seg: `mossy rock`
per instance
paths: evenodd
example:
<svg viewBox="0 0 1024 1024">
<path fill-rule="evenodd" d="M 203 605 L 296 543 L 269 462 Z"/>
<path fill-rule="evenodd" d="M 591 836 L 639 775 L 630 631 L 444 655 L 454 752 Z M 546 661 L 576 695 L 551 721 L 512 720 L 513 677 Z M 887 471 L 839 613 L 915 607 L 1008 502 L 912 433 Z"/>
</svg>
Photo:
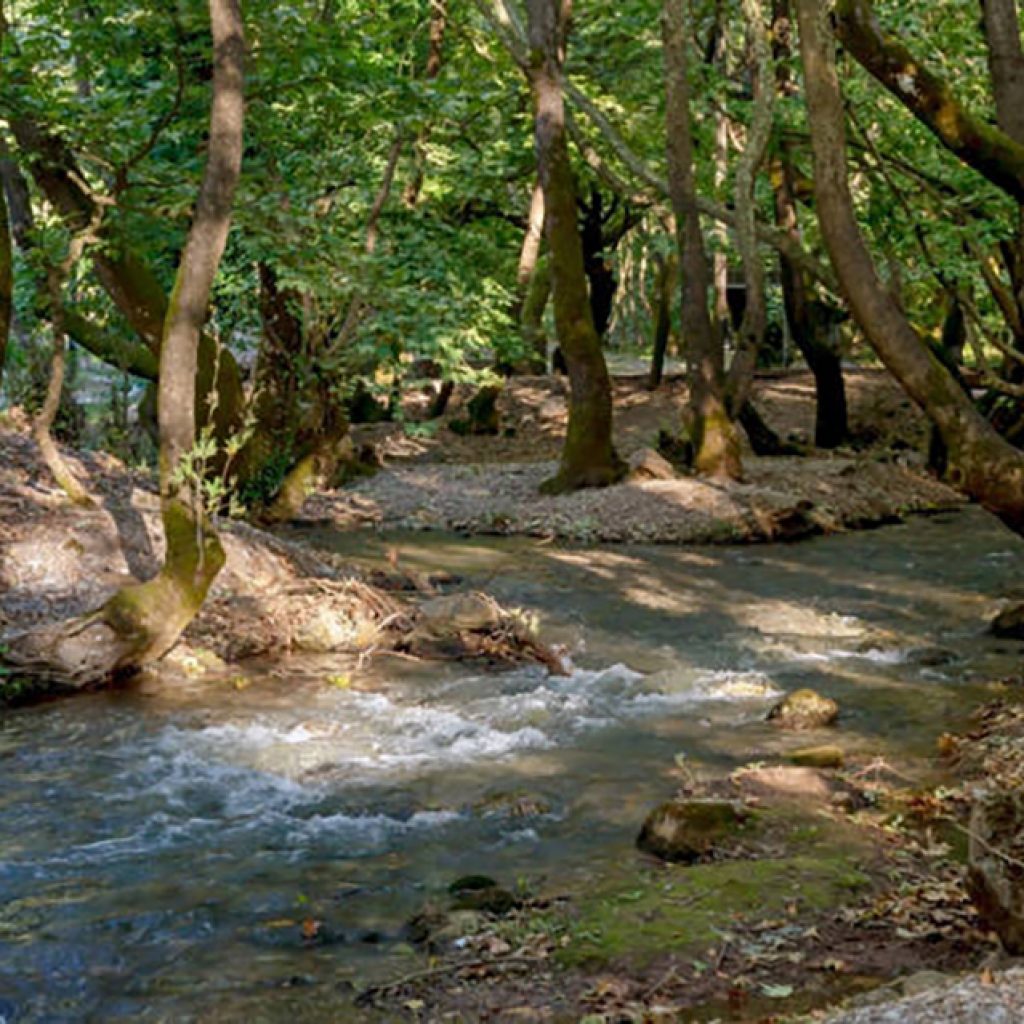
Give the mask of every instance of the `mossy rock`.
<svg viewBox="0 0 1024 1024">
<path fill-rule="evenodd" d="M 732 838 L 746 826 L 750 818 L 749 812 L 733 802 L 721 800 L 690 800 L 686 801 L 669 801 L 652 810 L 644 822 L 636 842 L 639 849 L 667 861 L 681 863 L 693 863 L 707 859 L 726 841 Z"/>
<path fill-rule="evenodd" d="M 766 719 L 781 728 L 798 731 L 826 727 L 834 724 L 839 714 L 839 706 L 836 701 L 823 696 L 812 689 L 806 688 L 791 692 L 770 709 Z"/>
<path fill-rule="evenodd" d="M 488 913 L 501 916 L 508 913 L 517 906 L 518 902 L 512 893 L 500 887 L 495 880 L 483 875 L 470 875 L 459 878 L 449 886 L 449 892 L 453 898 L 453 905 L 456 910 Z"/>
<path fill-rule="evenodd" d="M 821 746 L 805 747 L 793 751 L 787 755 L 787 761 L 796 766 L 826 769 L 837 769 L 842 767 L 844 763 L 844 755 L 842 749 L 833 745 L 825 745 Z"/>
</svg>

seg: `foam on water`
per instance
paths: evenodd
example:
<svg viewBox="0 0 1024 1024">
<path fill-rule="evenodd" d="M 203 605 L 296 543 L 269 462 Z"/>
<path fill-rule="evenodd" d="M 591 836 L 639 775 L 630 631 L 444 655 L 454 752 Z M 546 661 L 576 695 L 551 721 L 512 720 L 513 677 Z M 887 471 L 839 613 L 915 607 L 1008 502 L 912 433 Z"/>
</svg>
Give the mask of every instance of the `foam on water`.
<svg viewBox="0 0 1024 1024">
<path fill-rule="evenodd" d="M 0 871 L 35 872 L 34 878 L 100 864 L 144 863 L 151 857 L 229 858 L 251 849 L 288 860 L 344 848 L 347 857 L 372 856 L 394 848 L 413 832 L 440 834 L 470 812 L 428 811 L 402 804 L 403 782 L 463 766 L 502 761 L 533 752 L 575 745 L 588 734 L 709 702 L 762 702 L 780 693 L 765 674 L 755 671 L 673 671 L 647 676 L 620 664 L 597 670 L 578 669 L 562 678 L 532 667 L 496 676 L 466 676 L 432 684 L 395 685 L 386 692 L 330 691 L 298 708 L 290 704 L 261 708 L 258 701 L 219 714 L 177 713 L 126 733 L 113 723 L 102 757 L 94 750 L 89 766 L 103 794 L 100 808 L 77 806 L 66 828 L 18 851 L 11 847 Z M 62 758 L 64 774 L 51 777 L 63 801 L 83 783 L 74 756 Z M 59 752 L 50 749 L 34 768 L 44 772 Z M 537 834 L 524 830 L 506 841 L 534 842 Z M 26 801 L 22 811 L 29 817 L 36 814 Z"/>
</svg>

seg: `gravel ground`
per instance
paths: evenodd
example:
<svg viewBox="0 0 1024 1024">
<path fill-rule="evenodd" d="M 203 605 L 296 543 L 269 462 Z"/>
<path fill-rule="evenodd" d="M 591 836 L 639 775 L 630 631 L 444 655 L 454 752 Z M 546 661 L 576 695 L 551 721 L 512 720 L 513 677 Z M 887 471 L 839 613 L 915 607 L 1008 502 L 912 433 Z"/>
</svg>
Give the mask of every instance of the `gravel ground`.
<svg viewBox="0 0 1024 1024">
<path fill-rule="evenodd" d="M 538 494 L 539 485 L 555 471 L 555 463 L 420 464 L 391 467 L 344 489 L 310 498 L 303 516 L 330 521 L 341 528 L 426 529 L 489 534 L 516 534 L 583 541 L 678 543 L 741 542 L 791 538 L 888 522 L 910 513 L 956 507 L 964 500 L 952 490 L 909 465 L 874 458 L 831 458 L 747 459 L 747 479 L 740 484 L 685 477 L 662 481 L 629 482 L 608 488 L 549 497 Z"/>
</svg>

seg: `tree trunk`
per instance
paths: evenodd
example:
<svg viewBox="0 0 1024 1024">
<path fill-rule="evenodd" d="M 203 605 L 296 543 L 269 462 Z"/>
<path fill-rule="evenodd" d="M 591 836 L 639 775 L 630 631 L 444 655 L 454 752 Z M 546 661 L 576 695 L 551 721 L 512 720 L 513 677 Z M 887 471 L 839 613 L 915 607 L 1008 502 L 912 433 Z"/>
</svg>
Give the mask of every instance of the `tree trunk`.
<svg viewBox="0 0 1024 1024">
<path fill-rule="evenodd" d="M 64 326 L 62 291 L 63 276 L 55 267 L 47 270 L 46 280 L 53 337 L 50 373 L 46 394 L 42 405 L 33 418 L 32 425 L 32 434 L 39 448 L 42 459 L 59 486 L 73 503 L 85 507 L 93 506 L 93 502 L 86 490 L 68 467 L 52 436 L 52 429 L 60 404 L 65 374 L 66 350 L 66 338 Z"/>
<path fill-rule="evenodd" d="M 104 240 L 109 244 L 97 246 L 92 254 L 92 262 L 100 282 L 121 313 L 154 354 L 158 354 L 169 302 L 156 276 L 124 240 L 111 232 Z M 96 204 L 78 183 L 84 179 L 71 152 L 63 142 L 27 118 L 15 117 L 10 120 L 11 129 L 26 160 L 28 169 L 39 188 L 72 232 L 79 231 L 95 217 Z M 203 334 L 200 341 L 198 374 L 195 381 L 196 398 L 193 404 L 202 413 L 201 424 L 207 420 L 207 396 L 215 389 L 217 398 L 213 419 L 218 438 L 224 439 L 238 431 L 242 422 L 245 404 L 240 371 L 231 353 L 220 348 L 210 335 Z"/>
<path fill-rule="evenodd" d="M 610 379 L 591 314 L 577 216 L 576 194 L 566 141 L 562 83 L 564 36 L 571 5 L 569 0 L 528 0 L 530 52 L 529 74 L 535 114 L 535 138 L 539 178 L 544 192 L 546 223 L 557 336 L 568 365 L 571 389 L 568 426 L 559 469 L 555 477 L 545 483 L 544 490 L 550 493 L 610 484 L 624 476 L 625 468 L 612 445 L 612 408 Z"/>
<path fill-rule="evenodd" d="M 259 304 L 262 330 L 253 399 L 253 434 L 238 457 L 237 476 L 242 482 L 239 495 L 256 520 L 284 521 L 297 515 L 309 492 L 332 476 L 338 464 L 338 450 L 349 428 L 343 407 L 321 376 L 310 370 L 316 357 L 306 337 L 300 311 L 303 296 L 294 290 L 280 289 L 274 269 L 264 262 L 258 266 Z"/>
<path fill-rule="evenodd" d="M 778 257 L 786 318 L 794 341 L 815 379 L 816 401 L 814 440 L 817 447 L 831 449 L 843 444 L 848 438 L 848 411 L 838 338 L 833 326 L 827 324 L 824 317 L 811 314 L 822 305 L 815 300 L 804 271 L 781 250 Z M 803 246 L 793 185 L 792 143 L 784 139 L 772 175 L 775 203 L 775 217 L 778 228 L 788 236 L 796 247 Z M 790 69 L 792 28 L 790 0 L 773 0 L 773 40 L 776 74 L 776 87 L 781 99 L 797 91 Z"/>
<path fill-rule="evenodd" d="M 447 0 L 429 0 L 428 53 L 423 75 L 424 81 L 431 81 L 437 78 L 442 68 L 444 38 L 446 33 L 448 16 Z M 425 124 L 420 130 L 413 148 L 414 152 L 414 169 L 403 195 L 403 201 L 407 206 L 414 207 L 418 202 L 425 178 L 426 162 L 426 155 L 425 151 L 430 132 L 430 124 Z"/>
<path fill-rule="evenodd" d="M 538 180 L 533 187 L 529 212 L 517 267 L 516 291 L 509 310 L 509 317 L 517 327 L 523 342 L 529 372 L 544 374 L 547 367 L 547 341 L 541 325 L 550 290 L 550 279 L 547 263 L 540 261 L 540 251 L 543 238 L 545 217 L 543 188 Z"/>
<path fill-rule="evenodd" d="M 656 264 L 655 289 L 656 308 L 652 354 L 648 383 L 649 390 L 655 390 L 663 383 L 664 367 L 671 330 L 671 317 L 672 297 L 676 282 L 677 259 L 673 256 L 663 256 L 658 253 L 655 257 Z"/>
<path fill-rule="evenodd" d="M 999 128 L 1018 144 L 1024 145 L 1024 51 L 1021 40 L 1020 23 L 1016 0 L 981 0 L 990 72 Z M 1013 237 L 1002 245 L 1002 255 L 1011 283 L 1015 315 L 1007 321 L 1013 334 L 1013 346 L 1018 351 L 1024 351 L 1024 332 L 1019 329 L 1024 320 L 1024 204 L 1018 212 L 1017 227 Z M 1018 384 L 1024 379 L 1024 366 L 1014 360 L 1007 360 L 1004 376 Z"/>
<path fill-rule="evenodd" d="M 8 344 L 13 318 L 13 250 L 12 235 L 4 187 L 0 184 L 0 386 L 2 386 Z"/>
<path fill-rule="evenodd" d="M 1024 202 L 1024 145 L 999 128 L 994 127 L 981 116 L 973 114 L 956 98 L 948 84 L 933 73 L 896 37 L 882 30 L 870 0 L 837 0 L 834 13 L 836 34 L 848 52 L 938 138 L 956 156 L 1020 203 Z"/>
<path fill-rule="evenodd" d="M 682 326 L 687 355 L 690 391 L 689 430 L 694 452 L 694 468 L 701 474 L 739 479 L 742 470 L 738 435 L 727 411 L 724 390 L 723 347 L 717 338 L 708 311 L 708 265 L 699 218 L 695 180 L 687 47 L 692 36 L 687 0 L 665 0 L 663 23 L 666 85 L 666 117 L 669 188 L 676 221 L 676 233 L 683 279 L 682 304 Z"/>
<path fill-rule="evenodd" d="M 746 302 L 727 382 L 727 398 L 730 415 L 736 417 L 747 402 L 766 325 L 766 308 L 764 276 L 756 230 L 755 191 L 756 179 L 766 152 L 772 125 L 775 87 L 770 47 L 760 0 L 742 0 L 743 12 L 753 38 L 754 82 L 754 104 L 745 145 L 738 161 L 735 186 L 736 240 L 742 262 L 745 284 Z"/>
<path fill-rule="evenodd" d="M 244 111 L 243 90 L 244 35 L 238 0 L 209 0 L 214 52 L 213 84 L 207 161 L 192 224 L 180 260 L 163 333 L 158 400 L 161 507 L 166 546 L 164 565 L 154 579 L 122 589 L 96 612 L 62 626 L 23 637 L 13 653 L 17 662 L 43 661 L 43 670 L 73 685 L 85 685 L 130 672 L 163 656 L 175 643 L 202 605 L 208 589 L 224 562 L 224 551 L 203 507 L 202 482 L 184 470 L 183 462 L 195 444 L 195 386 L 200 341 L 212 286 L 226 242 L 234 194 L 241 165 Z"/>
<path fill-rule="evenodd" d="M 603 197 L 599 188 L 592 185 L 590 201 L 578 203 L 583 213 L 579 226 L 583 256 L 584 272 L 587 278 L 591 316 L 597 336 L 603 339 L 609 327 L 617 284 L 616 277 L 606 256 L 606 250 L 610 247 L 605 235 L 606 216 Z"/>
<path fill-rule="evenodd" d="M 834 62 L 833 45 L 828 23 L 828 4 L 822 0 L 797 0 L 801 44 L 815 172 L 817 210 L 824 240 L 852 312 L 875 351 L 910 396 L 937 426 L 950 453 L 950 479 L 1019 532 L 1024 530 L 1024 455 L 1007 443 L 977 411 L 951 375 L 920 338 L 884 288 L 856 221 L 847 175 L 843 104 Z"/>
<path fill-rule="evenodd" d="M 539 179 L 533 187 L 526 231 L 524 235 L 517 267 L 515 296 L 509 314 L 513 322 L 517 324 L 521 323 L 523 310 L 538 261 L 544 232 L 544 193 Z"/>
<path fill-rule="evenodd" d="M 712 279 L 714 294 L 713 304 L 716 335 L 724 347 L 730 335 L 730 317 L 728 303 L 729 263 L 729 239 L 726 225 L 719 221 L 714 225 L 712 232 L 717 244 L 712 259 Z M 714 114 L 714 141 L 713 178 L 715 199 L 720 199 L 723 195 L 728 169 L 730 143 L 728 114 L 723 108 Z M 712 64 L 718 75 L 726 76 L 727 43 L 727 19 L 723 0 L 716 0 L 713 26 L 705 56 L 706 63 Z"/>
<path fill-rule="evenodd" d="M 988 59 L 999 127 L 1018 144 L 1024 145 L 1024 52 L 1022 48 L 1020 22 L 1016 0 L 981 0 L 988 51 Z"/>
<path fill-rule="evenodd" d="M 523 342 L 531 368 L 537 373 L 543 375 L 548 371 L 548 341 L 544 326 L 544 314 L 551 294 L 551 283 L 550 262 L 545 256 L 535 265 L 521 313 L 520 328 Z"/>
</svg>

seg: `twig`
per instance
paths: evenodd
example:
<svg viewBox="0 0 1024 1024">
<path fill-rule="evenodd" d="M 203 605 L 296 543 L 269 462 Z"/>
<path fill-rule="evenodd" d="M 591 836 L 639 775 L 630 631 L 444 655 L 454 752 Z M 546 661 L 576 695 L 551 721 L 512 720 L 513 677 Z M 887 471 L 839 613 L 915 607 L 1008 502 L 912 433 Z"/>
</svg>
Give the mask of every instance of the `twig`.
<svg viewBox="0 0 1024 1024">
<path fill-rule="evenodd" d="M 543 962 L 544 958 L 536 956 L 514 956 L 502 958 L 480 959 L 450 964 L 410 973 L 387 983 L 371 986 L 363 990 L 356 998 L 357 1005 L 365 1005 L 377 996 L 392 992 L 413 983 L 467 970 L 514 965 L 521 966 Z"/>
<path fill-rule="evenodd" d="M 724 937 L 712 972 L 717 974 L 720 970 L 725 960 L 730 948 L 730 940 Z"/>
<path fill-rule="evenodd" d="M 1020 869 L 1024 869 L 1024 861 L 1014 857 L 1006 852 L 995 847 L 985 839 L 961 823 L 951 816 L 945 815 L 943 819 L 950 822 L 959 830 L 970 839 L 979 843 L 989 852 L 1009 864 Z"/>
</svg>

